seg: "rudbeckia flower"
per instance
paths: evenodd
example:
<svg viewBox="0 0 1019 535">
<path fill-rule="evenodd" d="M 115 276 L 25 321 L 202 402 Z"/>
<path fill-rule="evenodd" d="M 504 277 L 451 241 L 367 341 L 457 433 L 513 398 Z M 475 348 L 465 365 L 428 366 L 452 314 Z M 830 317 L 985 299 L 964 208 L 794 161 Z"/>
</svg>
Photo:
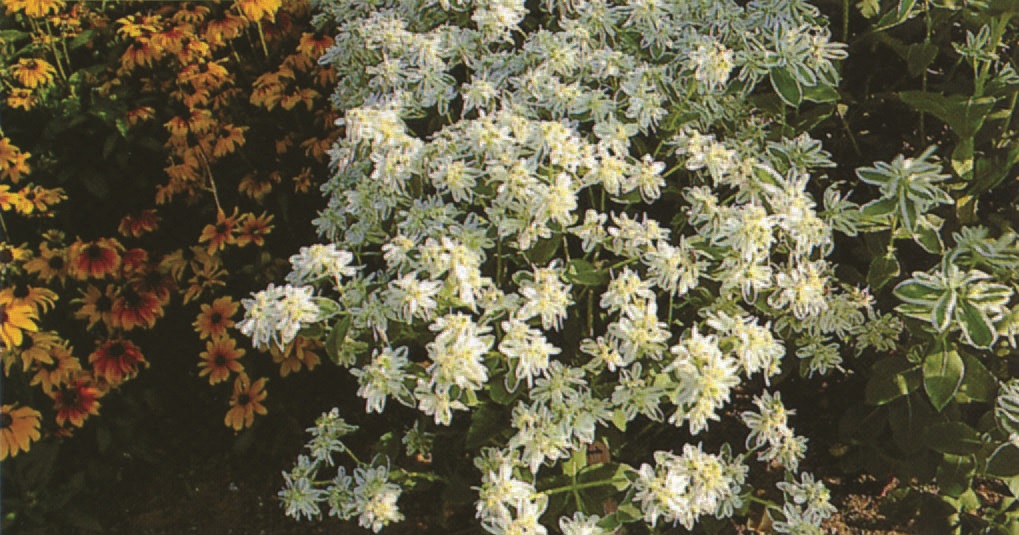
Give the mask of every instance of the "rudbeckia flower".
<svg viewBox="0 0 1019 535">
<path fill-rule="evenodd" d="M 31 307 L 26 305 L 0 304 L 0 341 L 6 350 L 11 350 L 21 345 L 24 336 L 22 331 L 37 331 L 38 328 L 35 322 L 37 316 Z"/>
<path fill-rule="evenodd" d="M 118 230 L 124 237 L 133 237 L 137 238 L 158 228 L 160 219 L 155 209 L 145 209 L 136 214 L 129 214 L 124 216 L 121 220 L 118 226 Z"/>
<path fill-rule="evenodd" d="M 283 378 L 293 372 L 298 372 L 304 367 L 312 371 L 321 361 L 319 356 L 313 350 L 322 348 L 321 342 L 306 339 L 298 335 L 282 352 L 276 345 L 270 345 L 270 351 L 274 363 L 280 364 L 280 374 Z"/>
<path fill-rule="evenodd" d="M 62 342 L 56 334 L 48 332 L 30 332 L 23 336 L 22 343 L 13 351 L 4 352 L 4 373 L 8 375 L 12 364 L 20 357 L 23 371 L 28 371 L 31 366 L 36 363 L 43 364 L 50 364 L 54 362 L 50 352 Z"/>
<path fill-rule="evenodd" d="M 138 347 L 130 341 L 119 339 L 112 339 L 103 342 L 87 359 L 93 365 L 94 373 L 112 386 L 117 386 L 126 380 L 136 376 L 140 367 L 149 365 Z"/>
<path fill-rule="evenodd" d="M 70 274 L 81 281 L 89 278 L 102 279 L 108 276 L 115 275 L 120 269 L 122 260 L 121 253 L 123 249 L 119 242 L 111 238 L 102 238 L 93 242 L 83 242 L 79 240 L 69 247 L 70 267 Z"/>
<path fill-rule="evenodd" d="M 239 0 L 234 5 L 243 16 L 252 22 L 256 22 L 266 18 L 271 22 L 275 20 L 275 15 L 281 6 L 282 0 Z"/>
<path fill-rule="evenodd" d="M 58 12 L 65 4 L 64 0 L 8 0 L 5 2 L 7 9 L 7 13 L 10 14 L 24 11 L 25 15 L 31 18 L 38 18 L 49 14 Z"/>
<path fill-rule="evenodd" d="M 215 13 L 208 22 L 205 31 L 205 41 L 213 45 L 222 45 L 227 41 L 238 37 L 243 31 L 247 23 L 243 17 L 225 11 L 223 12 Z"/>
<path fill-rule="evenodd" d="M 199 333 L 200 339 L 210 338 L 215 339 L 225 336 L 228 329 L 234 325 L 232 318 L 238 311 L 239 305 L 230 296 L 217 298 L 212 304 L 201 304 L 201 310 L 193 324 L 195 331 Z"/>
<path fill-rule="evenodd" d="M 21 109 L 27 111 L 34 108 L 38 101 L 37 97 L 35 95 L 31 90 L 24 88 L 13 88 L 7 97 L 6 102 L 7 106 L 13 109 Z"/>
<path fill-rule="evenodd" d="M 206 343 L 206 350 L 200 353 L 201 360 L 198 365 L 200 369 L 199 377 L 209 376 L 209 382 L 213 385 L 229 379 L 230 373 L 243 373 L 243 367 L 237 360 L 247 352 L 243 349 L 236 347 L 236 341 L 231 338 L 216 338 Z"/>
<path fill-rule="evenodd" d="M 21 451 L 29 451 L 31 443 L 40 439 L 40 420 L 41 416 L 39 412 L 29 407 L 20 407 L 16 408 L 13 404 L 0 406 L 0 461 L 15 456 Z"/>
<path fill-rule="evenodd" d="M 40 385 L 44 393 L 52 397 L 54 391 L 60 387 L 70 378 L 82 371 L 80 361 L 72 355 L 71 350 L 66 342 L 53 347 L 50 352 L 51 363 L 35 363 L 35 373 L 31 380 L 30 385 Z"/>
<path fill-rule="evenodd" d="M 260 403 L 268 396 L 264 388 L 267 378 L 261 378 L 252 383 L 246 373 L 241 373 L 235 380 L 232 396 L 229 403 L 231 407 L 226 414 L 224 421 L 226 425 L 238 431 L 252 425 L 255 413 L 263 415 L 267 414 L 267 409 Z"/>
<path fill-rule="evenodd" d="M 12 73 L 16 80 L 24 86 L 30 89 L 51 84 L 56 73 L 55 67 L 45 60 L 36 58 L 21 58 L 13 68 Z"/>
<path fill-rule="evenodd" d="M 29 188 L 24 189 L 20 192 L 24 202 L 17 206 L 18 212 L 23 215 L 29 215 L 33 213 L 40 214 L 45 214 L 49 211 L 49 207 L 67 198 L 62 188 L 45 188 L 36 185 Z"/>
<path fill-rule="evenodd" d="M 0 137 L 0 178 L 5 178 L 13 183 L 17 184 L 20 180 L 22 176 L 30 173 L 31 169 L 27 162 L 31 155 L 10 143 L 9 138 L 4 137 Z"/>
<path fill-rule="evenodd" d="M 48 284 L 52 283 L 56 279 L 63 283 L 66 279 L 68 268 L 65 249 L 59 248 L 53 248 L 45 242 L 41 242 L 39 248 L 41 252 L 23 265 L 25 271 L 37 277 L 39 281 Z"/>
<path fill-rule="evenodd" d="M 103 292 L 90 284 L 85 290 L 81 291 L 82 297 L 72 301 L 82 303 L 82 307 L 74 313 L 75 318 L 88 321 L 87 329 L 91 329 L 100 321 L 109 329 L 113 329 L 113 304 L 117 294 L 116 286 L 108 284 Z"/>
<path fill-rule="evenodd" d="M 63 426 L 68 422 L 75 426 L 81 428 L 88 417 L 98 415 L 100 406 L 99 399 L 103 394 L 93 383 L 90 374 L 82 373 L 69 380 L 59 388 L 53 391 L 54 403 L 57 424 Z"/>
<path fill-rule="evenodd" d="M 236 243 L 236 238 L 234 234 L 236 230 L 238 221 L 238 209 L 235 207 L 234 212 L 231 216 L 226 216 L 224 212 L 219 211 L 217 215 L 217 220 L 216 224 L 209 224 L 204 227 L 198 241 L 200 243 L 208 242 L 208 252 L 211 254 L 224 249 L 226 245 Z"/>
<path fill-rule="evenodd" d="M 24 283 L 20 283 L 10 287 L 0 290 L 0 304 L 11 305 L 23 305 L 31 307 L 34 312 L 38 315 L 43 314 L 53 307 L 58 297 L 56 293 L 49 289 L 44 287 L 35 287 Z"/>
<path fill-rule="evenodd" d="M 272 231 L 273 227 L 271 223 L 274 217 L 273 214 L 263 213 L 257 217 L 252 214 L 245 214 L 241 221 L 241 225 L 236 239 L 236 243 L 239 247 L 243 247 L 249 244 L 253 244 L 260 247 L 264 245 L 266 236 Z"/>
<path fill-rule="evenodd" d="M 154 294 L 136 291 L 132 286 L 123 287 L 112 304 L 113 325 L 126 331 L 130 331 L 137 327 L 150 328 L 154 326 L 157 319 L 163 317 L 164 313 L 162 302 Z"/>
</svg>

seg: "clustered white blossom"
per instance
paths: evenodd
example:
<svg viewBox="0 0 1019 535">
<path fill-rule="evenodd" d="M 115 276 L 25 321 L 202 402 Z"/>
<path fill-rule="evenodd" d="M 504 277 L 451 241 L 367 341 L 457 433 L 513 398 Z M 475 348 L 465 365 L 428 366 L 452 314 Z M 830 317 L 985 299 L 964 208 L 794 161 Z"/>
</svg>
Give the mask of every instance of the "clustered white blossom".
<svg viewBox="0 0 1019 535">
<path fill-rule="evenodd" d="M 902 327 L 873 315 L 867 293 L 836 281 L 829 261 L 835 231 L 856 234 L 859 208 L 818 171 L 834 165 L 818 141 L 804 134 L 790 140 L 768 130 L 767 111 L 756 108 L 749 94 L 773 90 L 766 81 L 777 72 L 804 88 L 836 85 L 844 47 L 832 42 L 817 9 L 802 0 L 731 1 L 545 0 L 536 11 L 520 0 L 402 1 L 331 0 L 320 2 L 321 18 L 337 22 L 336 43 L 320 61 L 340 71 L 332 102 L 342 113 L 343 136 L 330 151 L 333 176 L 321 187 L 329 203 L 314 222 L 327 245 L 312 246 L 293 257 L 292 284 L 317 284 L 323 296 L 333 296 L 344 326 L 336 357 L 356 378 L 368 412 L 383 412 L 390 398 L 419 411 L 429 426 L 451 426 L 485 403 L 511 406 L 500 448 L 485 449 L 475 461 L 481 473 L 476 515 L 487 533 L 546 534 L 540 522 L 549 498 L 534 485 L 543 471 L 585 450 L 609 424 L 622 429 L 637 418 L 670 423 L 698 436 L 723 416 L 734 388 L 759 373 L 767 381 L 779 372 L 788 351 L 805 360 L 811 374 L 839 369 L 845 349 L 836 341 L 851 332 L 862 335 L 857 347 L 887 347 Z M 659 450 L 625 485 L 647 523 L 678 522 L 690 530 L 703 516 L 728 517 L 740 506 L 748 469 L 739 456 L 683 444 L 681 454 Z M 385 467 L 358 468 L 351 479 L 342 469 L 328 492 L 314 490 L 298 472 L 287 476 L 287 513 L 295 516 L 318 515 L 317 501 L 326 500 L 335 514 L 376 530 L 400 517 Z M 790 430 L 779 395 L 764 392 L 742 419 L 751 430 L 746 447 L 796 473 L 807 444 Z M 248 310 L 242 329 L 259 345 L 288 342 L 312 318 L 279 305 L 283 293 L 310 296 L 309 288 L 271 288 L 244 302 Z M 784 526 L 820 523 L 827 514 L 812 480 L 783 489 L 792 495 Z M 559 530 L 570 535 L 604 533 L 599 516 L 579 514 L 559 520 Z M 315 463 L 330 459 L 331 447 L 315 443 Z M 822 212 L 812 195 L 825 182 Z M 422 440 L 408 439 L 408 451 L 423 452 Z"/>
<path fill-rule="evenodd" d="M 307 286 L 296 287 L 289 284 L 279 287 L 270 284 L 266 289 L 255 293 L 251 299 L 242 299 L 245 310 L 245 319 L 237 324 L 237 328 L 252 339 L 252 344 L 257 348 L 267 348 L 272 344 L 281 349 L 294 339 L 300 329 L 319 320 L 319 308 L 312 298 L 313 287 Z"/>
</svg>

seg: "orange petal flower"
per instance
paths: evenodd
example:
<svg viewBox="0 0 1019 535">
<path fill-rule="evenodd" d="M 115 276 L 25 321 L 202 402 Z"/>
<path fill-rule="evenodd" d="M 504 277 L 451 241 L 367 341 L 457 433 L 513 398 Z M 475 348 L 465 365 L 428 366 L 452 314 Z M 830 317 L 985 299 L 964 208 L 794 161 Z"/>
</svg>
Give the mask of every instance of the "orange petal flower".
<svg viewBox="0 0 1019 535">
<path fill-rule="evenodd" d="M 285 377 L 293 372 L 299 372 L 304 366 L 310 371 L 321 363 L 320 356 L 313 351 L 322 347 L 321 341 L 309 340 L 298 335 L 282 352 L 275 345 L 271 346 L 270 351 L 274 362 L 280 364 L 280 377 Z"/>
<path fill-rule="evenodd" d="M 33 58 L 29 59 L 25 58 L 21 58 L 13 68 L 13 76 L 24 86 L 31 89 L 37 87 L 52 84 L 56 71 L 55 67 L 48 62 L 42 59 Z"/>
<path fill-rule="evenodd" d="M 15 456 L 21 451 L 29 451 L 31 443 L 40 439 L 40 420 L 41 416 L 39 412 L 29 407 L 21 407 L 17 408 L 13 405 L 1 405 L 0 410 L 0 460 Z"/>
<path fill-rule="evenodd" d="M 235 207 L 234 212 L 231 216 L 226 216 L 224 212 L 220 211 L 217 215 L 217 221 L 215 225 L 209 224 L 204 227 L 198 241 L 200 243 L 209 242 L 208 251 L 211 254 L 217 251 L 224 249 L 226 244 L 232 244 L 236 243 L 235 233 L 238 222 L 238 209 Z"/>
<path fill-rule="evenodd" d="M 255 413 L 263 415 L 267 413 L 267 409 L 260 403 L 266 398 L 267 394 L 264 388 L 267 378 L 261 378 L 252 383 L 246 374 L 241 373 L 235 380 L 232 396 L 230 400 L 230 408 L 226 414 L 224 421 L 226 425 L 238 431 L 252 425 Z"/>
<path fill-rule="evenodd" d="M 91 415 L 98 415 L 100 406 L 98 399 L 104 394 L 93 384 L 91 377 L 85 372 L 70 380 L 53 392 L 54 400 L 54 408 L 57 412 L 56 417 L 57 424 L 61 426 L 68 422 L 77 427 L 82 427 L 86 419 Z"/>
<path fill-rule="evenodd" d="M 201 311 L 193 324 L 201 339 L 211 338 L 215 339 L 225 336 L 227 329 L 234 325 L 232 318 L 237 312 L 240 305 L 230 297 L 226 296 L 214 300 L 212 304 L 201 304 Z"/>
<path fill-rule="evenodd" d="M 243 373 L 243 367 L 237 360 L 247 352 L 243 349 L 236 347 L 236 341 L 231 338 L 216 338 L 206 343 L 206 350 L 200 353 L 201 362 L 197 365 L 201 368 L 198 376 L 204 376 L 208 375 L 210 384 L 215 384 L 229 379 L 230 373 Z"/>
<path fill-rule="evenodd" d="M 116 274 L 120 269 L 122 260 L 121 253 L 124 249 L 117 240 L 110 238 L 102 238 L 93 242 L 77 241 L 69 247 L 70 267 L 70 274 L 81 281 L 90 278 L 100 279 Z"/>
<path fill-rule="evenodd" d="M 52 397 L 54 390 L 58 389 L 69 379 L 83 370 L 78 359 L 71 354 L 71 350 L 66 341 L 62 344 L 54 346 L 50 351 L 51 363 L 35 363 L 35 374 L 31 380 L 30 385 L 40 385 L 44 393 Z"/>
<path fill-rule="evenodd" d="M 130 341 L 119 339 L 112 339 L 103 342 L 89 357 L 88 361 L 92 364 L 96 376 L 102 378 L 112 386 L 118 386 L 126 380 L 136 376 L 140 367 L 149 365 L 138 347 Z"/>
<path fill-rule="evenodd" d="M 0 304 L 0 342 L 6 350 L 11 350 L 21 345 L 23 341 L 23 331 L 37 331 L 38 327 L 35 322 L 38 318 L 32 307 L 26 305 L 6 304 Z"/>
</svg>

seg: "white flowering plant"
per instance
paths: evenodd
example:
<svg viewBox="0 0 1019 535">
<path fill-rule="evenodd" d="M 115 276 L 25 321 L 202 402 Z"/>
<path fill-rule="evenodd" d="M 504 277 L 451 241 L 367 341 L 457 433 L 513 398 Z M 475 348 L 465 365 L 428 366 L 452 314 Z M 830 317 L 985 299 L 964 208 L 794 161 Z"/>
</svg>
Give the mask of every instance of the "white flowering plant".
<svg viewBox="0 0 1019 535">
<path fill-rule="evenodd" d="M 855 185 L 874 194 L 863 206 L 852 200 L 831 155 L 807 129 L 839 112 L 840 62 L 848 57 L 817 8 L 804 0 L 725 1 L 501 0 L 322 0 L 319 19 L 337 26 L 336 44 L 320 59 L 340 72 L 332 103 L 343 115 L 343 134 L 329 152 L 334 173 L 321 188 L 328 202 L 315 221 L 322 243 L 300 250 L 284 288 L 271 287 L 247 302 L 243 329 L 257 346 L 284 345 L 297 335 L 320 338 L 334 363 L 350 370 L 366 414 L 384 414 L 395 427 L 374 448 L 346 437 L 355 430 L 334 411 L 322 416 L 280 495 L 289 516 L 311 519 L 328 513 L 377 532 L 405 517 L 398 505 L 404 489 L 439 488 L 442 496 L 470 494 L 476 520 L 487 534 L 612 533 L 625 524 L 714 529 L 729 518 L 768 515 L 777 533 L 818 533 L 834 510 L 823 482 L 806 470 L 809 440 L 792 427 L 796 410 L 785 406 L 781 391 L 860 367 L 850 360 L 901 350 L 909 333 L 910 355 L 926 350 L 922 372 L 891 357 L 879 361 L 866 400 L 880 406 L 919 394 L 918 380 L 938 412 L 960 395 L 987 403 L 987 384 L 945 391 L 951 366 L 968 355 L 960 345 L 984 350 L 1006 333 L 1013 289 L 979 268 L 989 263 L 1011 270 L 1014 241 L 989 240 L 968 226 L 938 268 L 889 286 L 902 272 L 896 243 L 909 239 L 933 255 L 945 252 L 938 207 L 956 202 L 933 149 L 859 168 Z M 834 261 L 840 242 L 863 235 L 886 242 L 866 277 L 843 276 Z M 867 283 L 902 300 L 895 311 L 879 306 Z M 1006 423 L 1017 403 L 1015 396 L 997 404 Z M 886 396 L 879 383 L 891 379 L 896 390 Z M 979 251 L 996 247 L 994 261 Z"/>
</svg>

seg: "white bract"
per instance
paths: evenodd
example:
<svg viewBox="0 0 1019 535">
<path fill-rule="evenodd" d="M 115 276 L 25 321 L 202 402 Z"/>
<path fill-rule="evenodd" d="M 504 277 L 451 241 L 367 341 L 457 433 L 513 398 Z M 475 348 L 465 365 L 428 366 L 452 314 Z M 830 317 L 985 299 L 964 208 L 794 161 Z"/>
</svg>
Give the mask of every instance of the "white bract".
<svg viewBox="0 0 1019 535">
<path fill-rule="evenodd" d="M 789 351 L 808 361 L 811 375 L 840 368 L 838 335 L 864 334 L 857 347 L 886 347 L 896 325 L 873 319 L 870 304 L 836 281 L 829 263 L 834 230 L 855 234 L 860 210 L 814 172 L 833 165 L 819 142 L 806 135 L 786 140 L 768 125 L 782 121 L 778 108 L 759 109 L 751 95 L 773 92 L 772 73 L 786 73 L 803 89 L 835 87 L 844 47 L 832 42 L 816 9 L 800 0 L 739 3 L 729 0 L 555 0 L 401 1 L 325 0 L 318 19 L 336 24 L 336 42 L 321 60 L 340 74 L 332 102 L 342 115 L 342 135 L 330 151 L 332 175 L 322 188 L 328 204 L 314 221 L 325 244 L 301 249 L 288 280 L 306 285 L 332 279 L 321 295 L 335 300 L 344 337 L 335 342 L 336 359 L 356 377 L 367 412 L 384 412 L 391 398 L 419 413 L 414 433 L 467 431 L 480 470 L 476 516 L 487 533 L 544 534 L 550 530 L 539 521 L 556 489 L 538 491 L 537 482 L 582 458 L 611 425 L 623 430 L 633 421 L 670 422 L 697 435 L 725 416 L 736 388 L 760 373 L 766 381 L 780 372 Z M 655 453 L 655 463 L 634 467 L 621 458 L 619 472 L 609 480 L 648 523 L 679 523 L 691 530 L 703 516 L 729 517 L 741 506 L 748 467 L 727 445 L 716 455 L 688 443 Z M 351 479 L 342 468 L 336 482 L 354 485 L 352 492 L 332 486 L 322 496 L 298 478 L 288 479 L 288 514 L 314 517 L 314 501 L 327 501 L 331 512 L 375 530 L 400 519 L 387 469 L 358 462 Z M 789 428 L 779 396 L 765 390 L 742 419 L 752 429 L 747 448 L 795 473 L 806 443 Z M 251 302 L 242 328 L 259 345 L 288 342 L 312 318 L 278 302 L 274 287 Z M 822 508 L 807 482 L 796 488 L 787 523 L 820 523 Z M 557 527 L 569 535 L 612 533 L 597 515 L 565 512 Z M 931 184 L 894 187 L 911 199 L 940 179 L 925 167 L 901 162 L 900 183 L 918 175 Z M 316 462 L 330 463 L 339 443 L 317 439 L 312 449 Z M 421 451 L 418 439 L 407 439 L 408 450 Z"/>
</svg>

